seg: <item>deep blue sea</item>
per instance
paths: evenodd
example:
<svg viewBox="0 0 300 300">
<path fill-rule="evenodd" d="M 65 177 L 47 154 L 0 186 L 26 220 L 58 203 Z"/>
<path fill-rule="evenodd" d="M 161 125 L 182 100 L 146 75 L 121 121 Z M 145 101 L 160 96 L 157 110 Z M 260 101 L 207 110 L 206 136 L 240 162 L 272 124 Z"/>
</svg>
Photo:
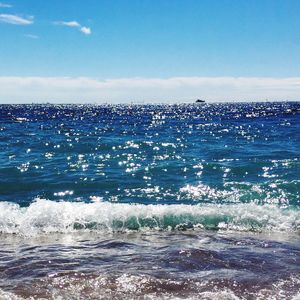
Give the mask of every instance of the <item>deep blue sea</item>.
<svg viewBox="0 0 300 300">
<path fill-rule="evenodd" d="M 300 299 L 300 102 L 265 103 L 153 105 L 0 105 L 0 299 L 294 299 Z"/>
</svg>

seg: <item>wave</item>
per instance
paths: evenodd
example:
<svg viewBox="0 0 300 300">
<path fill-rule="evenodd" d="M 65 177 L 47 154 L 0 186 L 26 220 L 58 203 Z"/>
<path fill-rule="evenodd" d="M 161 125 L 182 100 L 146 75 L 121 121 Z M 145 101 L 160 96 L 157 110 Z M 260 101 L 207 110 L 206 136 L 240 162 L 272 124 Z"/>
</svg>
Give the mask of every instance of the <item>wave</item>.
<svg viewBox="0 0 300 300">
<path fill-rule="evenodd" d="M 221 205 L 213 204 L 183 205 L 185 204 L 164 205 L 160 204 L 154 205 L 129 204 L 102 202 L 89 203 L 79 202 L 57 202 L 44 199 L 37 199 L 28 207 L 21 207 L 17 204 L 8 202 L 0 202 L 0 232 L 8 234 L 34 235 L 44 233 L 59 233 L 72 232 L 80 230 L 95 231 L 107 230 L 112 231 L 151 230 L 180 230 L 200 228 L 216 230 L 259 231 L 281 231 L 300 232 L 300 210 L 296 208 L 283 208 L 273 205 L 259 205 L 254 203 Z"/>
</svg>

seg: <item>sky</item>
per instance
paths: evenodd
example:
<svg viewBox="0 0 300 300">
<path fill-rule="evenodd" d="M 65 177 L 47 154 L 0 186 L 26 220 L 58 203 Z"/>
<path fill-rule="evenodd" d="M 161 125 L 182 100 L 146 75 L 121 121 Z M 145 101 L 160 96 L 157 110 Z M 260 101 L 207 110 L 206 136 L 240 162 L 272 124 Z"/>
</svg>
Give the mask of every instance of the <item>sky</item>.
<svg viewBox="0 0 300 300">
<path fill-rule="evenodd" d="M 69 1 L 53 0 L 49 1 L 33 0 L 0 0 L 0 103 L 51 102 L 68 102 L 85 103 L 110 102 L 114 103 L 129 102 L 192 102 L 199 98 L 209 101 L 237 101 L 300 100 L 300 0 L 75 0 Z"/>
</svg>

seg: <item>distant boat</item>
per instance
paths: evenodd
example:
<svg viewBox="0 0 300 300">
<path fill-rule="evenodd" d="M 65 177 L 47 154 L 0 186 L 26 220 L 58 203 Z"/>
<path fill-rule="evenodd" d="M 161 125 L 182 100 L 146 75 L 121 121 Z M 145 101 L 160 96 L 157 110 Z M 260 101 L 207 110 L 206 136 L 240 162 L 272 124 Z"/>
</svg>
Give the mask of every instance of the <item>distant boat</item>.
<svg viewBox="0 0 300 300">
<path fill-rule="evenodd" d="M 205 100 L 198 99 L 197 98 L 196 103 L 205 103 Z"/>
</svg>

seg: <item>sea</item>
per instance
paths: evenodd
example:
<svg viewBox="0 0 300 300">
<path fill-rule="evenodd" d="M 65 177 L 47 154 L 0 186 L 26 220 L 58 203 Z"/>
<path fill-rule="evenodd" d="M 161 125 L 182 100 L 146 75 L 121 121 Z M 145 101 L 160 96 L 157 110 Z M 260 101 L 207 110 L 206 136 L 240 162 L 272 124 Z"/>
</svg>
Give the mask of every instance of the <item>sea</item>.
<svg viewBox="0 0 300 300">
<path fill-rule="evenodd" d="M 53 105 L 49 104 L 13 105 L 0 105 L 0 299 L 263 299 L 300 299 L 300 102 L 262 102 L 258 103 L 224 103 L 145 105 Z"/>
</svg>

